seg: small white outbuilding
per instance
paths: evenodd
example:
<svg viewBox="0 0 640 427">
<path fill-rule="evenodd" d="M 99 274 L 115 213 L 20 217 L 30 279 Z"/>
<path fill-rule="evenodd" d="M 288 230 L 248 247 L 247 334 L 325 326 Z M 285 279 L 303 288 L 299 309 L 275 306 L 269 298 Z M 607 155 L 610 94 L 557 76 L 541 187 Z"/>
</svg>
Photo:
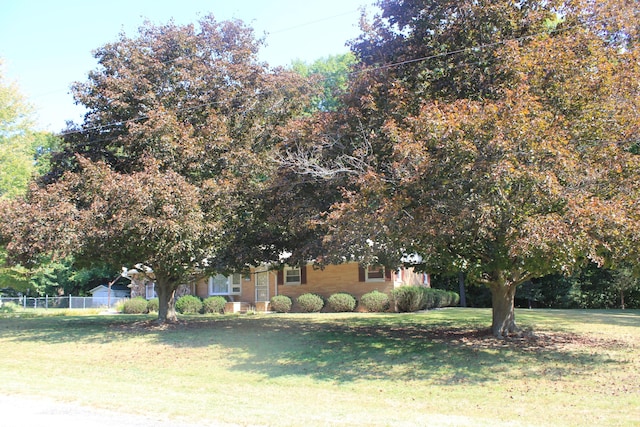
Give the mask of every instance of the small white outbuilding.
<svg viewBox="0 0 640 427">
<path fill-rule="evenodd" d="M 111 286 L 111 293 L 109 296 L 109 289 L 108 285 L 100 285 L 90 290 L 89 292 L 92 296 L 92 307 L 108 306 L 109 302 L 112 306 L 120 300 L 130 297 L 130 289 L 126 285 L 120 284 L 115 284 Z"/>
</svg>

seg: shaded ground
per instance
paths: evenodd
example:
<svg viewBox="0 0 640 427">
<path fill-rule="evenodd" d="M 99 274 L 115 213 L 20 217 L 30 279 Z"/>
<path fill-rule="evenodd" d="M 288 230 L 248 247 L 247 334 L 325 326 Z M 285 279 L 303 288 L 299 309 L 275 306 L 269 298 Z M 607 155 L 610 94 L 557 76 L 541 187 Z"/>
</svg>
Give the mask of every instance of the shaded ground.
<svg viewBox="0 0 640 427">
<path fill-rule="evenodd" d="M 452 311 L 410 315 L 346 315 L 193 316 L 171 325 L 159 325 L 149 317 L 115 316 L 18 319 L 0 322 L 0 338 L 4 343 L 7 385 L 0 397 L 0 426 L 11 425 L 166 427 L 171 425 L 193 427 L 241 425 L 297 425 L 324 425 L 421 425 L 426 415 L 430 425 L 555 425 L 556 414 L 562 414 L 564 425 L 623 425 L 637 420 L 627 409 L 635 406 L 640 388 L 640 343 L 637 338 L 638 321 L 632 322 L 626 313 L 618 315 L 631 325 L 624 326 L 610 316 L 598 320 L 594 313 L 571 313 L 565 321 L 560 312 L 551 323 L 536 311 L 528 315 L 524 333 L 501 341 L 491 336 L 484 311 Z M 32 350 L 39 355 L 40 369 L 50 367 L 49 354 L 54 354 L 69 367 L 41 386 L 37 376 L 26 379 L 22 364 L 13 362 Z M 172 385 L 172 402 L 161 412 L 169 417 L 178 416 L 192 424 L 149 416 L 164 396 L 163 389 L 148 388 L 151 383 Z M 42 408 L 34 397 L 42 394 L 58 400 L 59 396 L 108 409 L 101 410 L 64 403 Z M 123 401 L 122 411 L 132 407 L 139 415 L 120 415 L 113 401 Z M 220 399 L 221 389 L 238 400 Z M 29 413 L 29 419 L 1 417 L 7 413 L 21 417 Z M 493 401 L 510 402 L 497 410 Z M 105 370 L 96 379 L 94 366 Z M 358 424 L 358 416 L 368 421 Z"/>
<path fill-rule="evenodd" d="M 446 326 L 437 326 L 426 328 L 417 328 L 411 325 L 404 325 L 394 328 L 386 328 L 336 323 L 332 325 L 301 322 L 295 327 L 287 326 L 292 334 L 297 333 L 305 333 L 322 331 L 326 333 L 346 333 L 362 337 L 383 336 L 390 339 L 402 341 L 413 339 L 426 340 L 430 342 L 481 349 L 497 349 L 508 348 L 519 351 L 532 352 L 548 350 L 558 351 L 569 350 L 586 350 L 596 348 L 619 348 L 626 347 L 630 344 L 621 340 L 600 338 L 569 332 L 546 332 L 525 330 L 520 334 L 498 339 L 493 336 L 490 329 L 466 328 L 457 328 Z M 154 321 L 132 322 L 120 325 L 118 329 L 130 333 L 138 333 L 168 331 L 209 330 L 215 328 L 216 321 L 210 320 L 193 321 L 193 320 L 161 325 Z M 253 330 L 256 324 L 239 322 L 232 325 L 234 330 L 242 329 Z M 278 326 L 275 322 L 272 326 L 278 331 Z"/>
</svg>

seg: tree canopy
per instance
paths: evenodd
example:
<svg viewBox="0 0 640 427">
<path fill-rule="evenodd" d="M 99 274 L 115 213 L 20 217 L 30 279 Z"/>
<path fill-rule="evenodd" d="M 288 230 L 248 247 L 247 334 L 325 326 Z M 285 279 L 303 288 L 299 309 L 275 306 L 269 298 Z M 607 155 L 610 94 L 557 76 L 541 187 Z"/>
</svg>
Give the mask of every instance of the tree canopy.
<svg viewBox="0 0 640 427">
<path fill-rule="evenodd" d="M 311 154 L 296 161 L 299 172 L 325 178 L 333 171 L 342 178 L 343 199 L 333 205 L 328 217 L 325 243 L 337 253 L 353 253 L 361 260 L 396 265 L 405 254 L 419 254 L 423 268 L 433 272 L 465 271 L 470 279 L 490 287 L 493 300 L 493 333 L 499 337 L 517 331 L 512 304 L 517 285 L 553 271 L 570 271 L 584 259 L 603 264 L 626 259 L 637 260 L 640 159 L 637 154 L 638 108 L 640 75 L 637 25 L 640 9 L 631 1 L 436 1 L 380 0 L 381 14 L 363 28 L 363 34 L 351 44 L 361 67 L 353 73 L 342 122 L 319 128 L 310 121 L 307 127 L 316 137 L 296 139 L 294 152 Z M 341 130 L 333 144 L 317 148 L 328 128 Z"/>
<path fill-rule="evenodd" d="M 35 176 L 42 174 L 48 170 L 48 156 L 51 150 L 56 148 L 57 140 L 54 136 L 45 132 L 36 132 L 33 118 L 34 112 L 33 108 L 26 100 L 15 83 L 10 83 L 5 80 L 2 68 L 0 70 L 0 198 L 13 198 L 22 195 L 26 192 L 29 181 Z"/>
<path fill-rule="evenodd" d="M 210 269 L 238 269 L 249 264 L 279 260 L 284 252 L 291 252 L 290 262 L 339 262 L 349 259 L 396 268 L 403 261 L 433 273 L 464 272 L 470 280 L 488 286 L 492 295 L 494 335 L 501 337 L 517 331 L 514 313 L 514 294 L 520 284 L 556 271 L 568 273 L 589 262 L 604 266 L 638 264 L 640 181 L 640 108 L 640 7 L 626 0 L 478 0 L 379 0 L 380 13 L 370 22 L 363 20 L 361 36 L 350 44 L 357 62 L 348 74 L 342 73 L 350 56 L 288 70 L 271 68 L 256 59 L 261 43 L 241 21 L 218 22 L 211 16 L 189 26 L 145 24 L 134 39 L 124 35 L 94 52 L 100 67 L 89 74 L 88 81 L 74 85 L 75 100 L 88 108 L 83 123 L 66 129 L 62 149 L 51 159 L 51 170 L 32 186 L 26 198 L 0 205 L 0 229 L 11 259 L 35 264 L 43 252 L 60 257 L 73 253 L 80 264 L 103 260 L 114 266 L 142 263 L 154 270 L 160 302 L 159 320 L 174 320 L 173 299 L 177 286 Z M 327 93 L 308 75 L 333 75 L 349 77 L 338 92 Z"/>
<path fill-rule="evenodd" d="M 234 231 L 252 217 L 251 200 L 264 186 L 274 168 L 269 151 L 278 141 L 278 129 L 307 105 L 307 85 L 299 75 L 282 69 L 271 70 L 256 58 L 261 41 L 255 39 L 251 29 L 238 21 L 217 22 L 209 15 L 196 25 L 178 26 L 172 23 L 160 27 L 147 22 L 133 39 L 122 33 L 118 40 L 94 51 L 100 68 L 91 72 L 87 82 L 74 84 L 75 101 L 88 108 L 83 123 L 65 130 L 62 150 L 53 157 L 50 170 L 29 193 L 26 199 L 5 208 L 6 217 L 4 235 L 9 237 L 8 249 L 13 259 L 28 263 L 36 262 L 39 254 L 53 252 L 58 258 L 72 253 L 77 262 L 90 264 L 99 260 L 117 268 L 141 263 L 153 269 L 160 303 L 159 320 L 175 321 L 174 296 L 177 287 L 218 264 Z M 243 253 L 242 260 L 222 257 L 227 264 L 244 264 L 251 254 Z"/>
</svg>

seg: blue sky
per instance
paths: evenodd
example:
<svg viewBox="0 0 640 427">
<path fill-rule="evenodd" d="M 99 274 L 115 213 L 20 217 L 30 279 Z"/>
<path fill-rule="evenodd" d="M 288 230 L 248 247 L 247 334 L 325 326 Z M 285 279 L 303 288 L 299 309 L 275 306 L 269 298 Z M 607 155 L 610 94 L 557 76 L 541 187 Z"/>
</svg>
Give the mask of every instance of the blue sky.
<svg viewBox="0 0 640 427">
<path fill-rule="evenodd" d="M 74 105 L 69 89 L 72 82 L 86 80 L 87 73 L 97 67 L 90 51 L 115 40 L 121 31 L 133 37 L 145 19 L 162 25 L 173 18 L 177 24 L 195 23 L 201 17 L 210 13 L 218 20 L 237 18 L 252 26 L 258 35 L 266 34 L 267 45 L 260 56 L 271 65 L 289 65 L 294 58 L 310 61 L 332 54 L 344 53 L 348 50 L 345 43 L 359 34 L 358 23 L 362 5 L 372 12 L 372 0 L 324 0 L 320 1 L 280 0 L 188 0 L 173 1 L 159 0 L 114 0 L 97 2 L 85 0 L 0 0 L 0 57 L 3 63 L 3 71 L 6 78 L 17 83 L 21 92 L 35 108 L 39 128 L 55 132 L 63 130 L 66 120 L 81 121 L 83 109 Z"/>
</svg>

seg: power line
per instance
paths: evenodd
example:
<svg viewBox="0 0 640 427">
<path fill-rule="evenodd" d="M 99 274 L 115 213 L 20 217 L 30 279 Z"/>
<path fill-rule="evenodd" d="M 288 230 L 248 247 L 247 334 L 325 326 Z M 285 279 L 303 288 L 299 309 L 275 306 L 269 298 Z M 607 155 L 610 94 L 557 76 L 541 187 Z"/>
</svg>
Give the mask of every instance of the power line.
<svg viewBox="0 0 640 427">
<path fill-rule="evenodd" d="M 354 75 L 397 67 L 414 63 L 422 62 L 437 58 L 451 56 L 471 51 L 479 51 L 513 42 L 521 43 L 526 40 L 540 36 L 549 34 L 565 32 L 582 27 L 586 24 L 582 23 L 571 26 L 553 30 L 549 30 L 523 36 L 498 41 L 440 53 L 402 61 L 366 68 L 349 73 L 349 75 Z M 145 114 L 137 117 L 121 121 L 116 121 L 79 130 L 75 130 L 63 131 L 57 135 L 60 136 L 102 129 L 114 126 L 119 126 L 128 123 L 147 119 L 151 116 Z M 203 103 L 189 107 L 173 110 L 176 112 L 181 112 L 196 109 L 208 105 L 219 105 L 223 102 L 203 102 Z M 603 23 L 613 19 L 612 17 L 607 19 L 598 20 L 594 23 Z M 169 63 L 178 59 L 174 58 L 160 63 Z M 457 68 L 467 64 L 459 64 L 454 68 Z"/>
<path fill-rule="evenodd" d="M 565 32 L 585 26 L 583 24 L 574 24 L 576 25 L 553 30 L 549 30 L 514 38 L 459 49 L 402 61 L 365 68 L 364 69 L 351 72 L 350 75 L 355 75 L 373 71 L 377 71 L 410 64 L 414 63 L 427 61 L 433 59 L 459 54 L 471 51 L 478 51 L 493 47 L 500 46 L 508 43 L 515 42 L 521 43 L 526 40 L 549 34 Z M 596 21 L 595 23 L 604 23 L 614 18 L 612 17 Z"/>
<path fill-rule="evenodd" d="M 318 23 L 325 22 L 337 18 L 349 15 L 359 11 L 359 9 L 355 9 L 350 11 L 339 14 L 317 19 L 313 21 L 309 21 L 305 23 L 285 28 L 271 32 L 267 31 L 267 34 L 277 34 L 309 26 L 314 25 Z"/>
</svg>

